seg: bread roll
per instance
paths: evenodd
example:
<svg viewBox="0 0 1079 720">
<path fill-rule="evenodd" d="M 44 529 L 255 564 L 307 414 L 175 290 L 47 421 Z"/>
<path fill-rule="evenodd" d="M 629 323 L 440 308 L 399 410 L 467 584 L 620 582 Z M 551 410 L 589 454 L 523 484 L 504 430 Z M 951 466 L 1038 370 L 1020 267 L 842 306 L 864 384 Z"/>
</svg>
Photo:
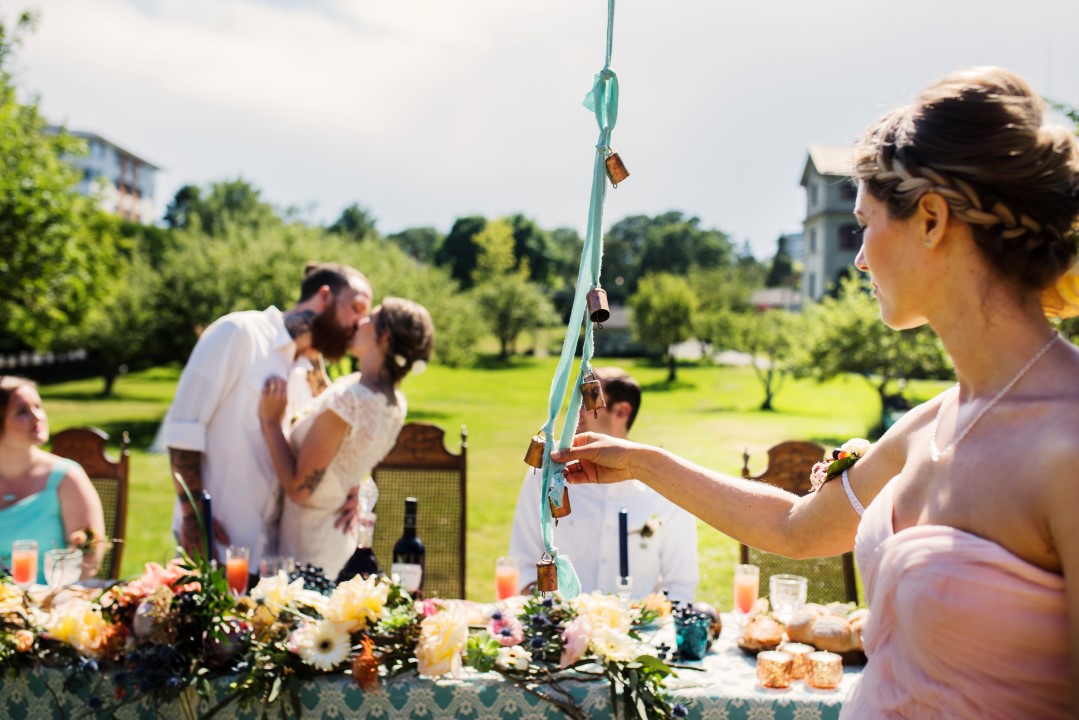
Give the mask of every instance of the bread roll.
<svg viewBox="0 0 1079 720">
<path fill-rule="evenodd" d="M 783 630 L 783 625 L 768 615 L 755 615 L 746 624 L 743 645 L 752 649 L 774 649 L 782 642 Z"/>
<path fill-rule="evenodd" d="M 853 650 L 855 646 L 850 625 L 845 618 L 830 614 L 826 614 L 816 619 L 812 626 L 813 634 L 812 644 L 819 649 L 839 653 L 844 653 Z"/>
<path fill-rule="evenodd" d="M 813 623 L 821 615 L 813 609 L 806 607 L 793 614 L 786 627 L 786 631 L 788 636 L 792 642 L 808 644 L 813 645 Z"/>
</svg>

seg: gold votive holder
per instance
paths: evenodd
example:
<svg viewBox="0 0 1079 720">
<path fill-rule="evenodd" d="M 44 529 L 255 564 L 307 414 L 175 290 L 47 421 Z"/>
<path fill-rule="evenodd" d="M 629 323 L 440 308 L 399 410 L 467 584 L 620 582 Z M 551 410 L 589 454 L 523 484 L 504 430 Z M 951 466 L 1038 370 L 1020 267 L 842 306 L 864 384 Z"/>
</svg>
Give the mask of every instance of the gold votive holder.
<svg viewBox="0 0 1079 720">
<path fill-rule="evenodd" d="M 839 686 L 842 679 L 842 657 L 835 653 L 824 651 L 817 651 L 808 654 L 809 668 L 806 678 L 811 686 L 821 689 L 833 689 Z"/>
<path fill-rule="evenodd" d="M 794 657 L 790 653 L 779 651 L 763 651 L 757 654 L 757 676 L 759 681 L 764 687 L 773 688 L 788 688 L 791 682 Z"/>
<path fill-rule="evenodd" d="M 779 648 L 780 651 L 788 653 L 793 656 L 793 664 L 791 673 L 792 679 L 803 679 L 807 676 L 809 669 L 808 655 L 816 651 L 814 647 L 809 644 L 788 642 L 783 644 Z"/>
</svg>

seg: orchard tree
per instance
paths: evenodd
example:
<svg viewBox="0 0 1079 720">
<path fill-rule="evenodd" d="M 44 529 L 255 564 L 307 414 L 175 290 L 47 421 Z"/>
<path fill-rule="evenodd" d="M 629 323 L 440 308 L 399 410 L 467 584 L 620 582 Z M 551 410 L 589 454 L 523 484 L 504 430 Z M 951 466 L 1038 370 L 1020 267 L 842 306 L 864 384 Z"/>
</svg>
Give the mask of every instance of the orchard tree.
<svg viewBox="0 0 1079 720">
<path fill-rule="evenodd" d="M 79 176 L 61 156 L 85 152 L 85 144 L 63 132 L 49 133 L 35 101 L 25 104 L 18 102 L 11 72 L 16 50 L 36 22 L 33 14 L 23 13 L 11 29 L 0 21 L 0 243 L 4 247 L 0 263 L 0 341 L 7 345 L 44 348 L 54 341 L 61 329 L 81 323 L 86 309 L 99 301 L 104 279 L 114 275 L 121 262 L 115 219 L 102 212 L 93 201 L 77 194 L 73 188 Z"/>
<path fill-rule="evenodd" d="M 764 411 L 773 411 L 773 399 L 792 372 L 803 333 L 804 318 L 798 314 L 783 310 L 768 310 L 758 313 L 744 313 L 734 316 L 730 338 L 732 348 L 749 354 L 752 366 L 764 392 L 764 397 L 760 409 Z"/>
<path fill-rule="evenodd" d="M 447 268 L 453 278 L 457 280 L 464 289 L 470 288 L 479 250 L 474 240 L 475 236 L 486 227 L 487 221 L 483 216 L 469 216 L 459 218 L 455 221 L 450 231 L 435 253 L 435 265 Z"/>
<path fill-rule="evenodd" d="M 646 276 L 639 281 L 637 293 L 630 298 L 629 303 L 633 310 L 633 323 L 636 337 L 647 345 L 661 350 L 666 356 L 668 367 L 668 381 L 673 382 L 676 378 L 677 364 L 673 346 L 692 337 L 697 306 L 697 299 L 685 278 L 665 273 L 659 273 Z"/>
</svg>

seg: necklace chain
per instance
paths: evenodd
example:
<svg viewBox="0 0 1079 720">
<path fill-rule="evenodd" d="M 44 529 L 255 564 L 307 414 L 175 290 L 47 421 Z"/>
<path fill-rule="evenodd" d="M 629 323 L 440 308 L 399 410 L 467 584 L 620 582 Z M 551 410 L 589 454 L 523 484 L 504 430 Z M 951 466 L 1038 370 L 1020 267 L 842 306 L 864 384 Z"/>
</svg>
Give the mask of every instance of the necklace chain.
<svg viewBox="0 0 1079 720">
<path fill-rule="evenodd" d="M 991 399 L 965 428 L 945 447 L 943 451 L 938 448 L 937 435 L 940 422 L 947 399 L 942 400 L 932 426 L 930 441 L 930 457 L 933 462 L 937 462 L 944 456 L 954 450 L 986 413 L 991 409 L 1013 388 L 1056 342 L 1061 337 L 1055 332 L 1049 341 L 1024 364 L 1004 387 Z M 958 408 L 959 383 L 955 387 L 956 404 Z"/>
</svg>

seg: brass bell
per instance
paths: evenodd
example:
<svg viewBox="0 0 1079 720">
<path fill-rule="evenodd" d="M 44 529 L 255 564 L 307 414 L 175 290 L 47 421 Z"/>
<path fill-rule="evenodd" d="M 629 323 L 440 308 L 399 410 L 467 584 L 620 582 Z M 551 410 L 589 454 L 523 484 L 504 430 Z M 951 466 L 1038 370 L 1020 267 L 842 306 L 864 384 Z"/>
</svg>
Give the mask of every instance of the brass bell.
<svg viewBox="0 0 1079 720">
<path fill-rule="evenodd" d="M 539 434 L 532 437 L 532 438 L 524 459 L 527 464 L 538 469 L 542 469 L 543 463 L 545 444 L 545 438 Z"/>
<path fill-rule="evenodd" d="M 605 159 L 605 165 L 607 174 L 613 187 L 617 188 L 618 184 L 622 182 L 629 177 L 629 172 L 621 160 L 618 153 L 611 152 Z"/>
<path fill-rule="evenodd" d="M 587 298 L 587 303 L 589 314 L 591 321 L 600 324 L 607 321 L 610 315 L 606 292 L 602 288 L 596 287 L 589 291 Z"/>
<path fill-rule="evenodd" d="M 552 593 L 558 590 L 557 567 L 553 558 L 545 552 L 536 566 L 536 574 L 537 578 L 536 587 L 542 593 Z"/>
<path fill-rule="evenodd" d="M 600 380 L 596 378 L 594 373 L 590 373 L 585 381 L 581 384 L 582 400 L 585 409 L 593 411 L 595 418 L 598 418 L 598 409 L 606 407 L 605 399 Z"/>
<path fill-rule="evenodd" d="M 562 498 L 560 507 L 556 507 L 553 501 L 548 498 L 552 516 L 556 521 L 559 519 L 569 515 L 571 511 L 568 488 L 564 485 Z"/>
</svg>

